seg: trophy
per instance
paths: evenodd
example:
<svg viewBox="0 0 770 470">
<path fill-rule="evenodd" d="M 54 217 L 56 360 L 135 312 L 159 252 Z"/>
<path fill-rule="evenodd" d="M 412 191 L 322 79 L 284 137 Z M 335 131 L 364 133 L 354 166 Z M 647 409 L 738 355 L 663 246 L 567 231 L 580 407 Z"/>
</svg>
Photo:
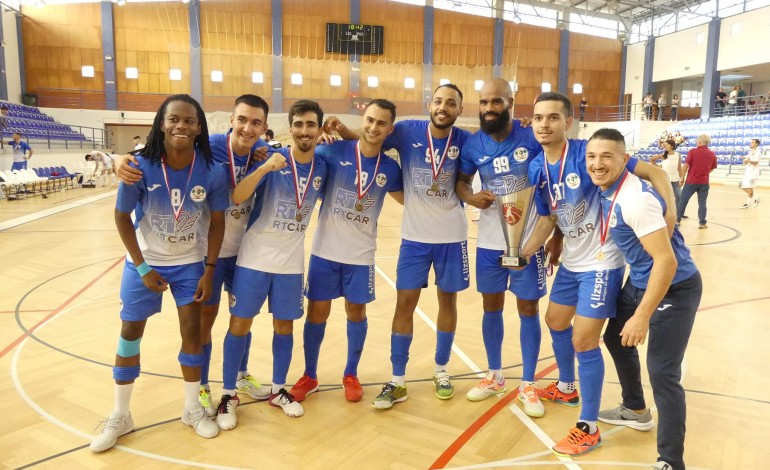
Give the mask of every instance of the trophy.
<svg viewBox="0 0 770 470">
<path fill-rule="evenodd" d="M 519 254 L 523 245 L 525 231 L 527 227 L 532 205 L 534 186 L 530 185 L 521 189 L 502 196 L 496 196 L 496 203 L 498 207 L 507 248 L 505 252 L 500 258 L 501 267 L 525 267 L 528 263 L 528 259 Z"/>
</svg>

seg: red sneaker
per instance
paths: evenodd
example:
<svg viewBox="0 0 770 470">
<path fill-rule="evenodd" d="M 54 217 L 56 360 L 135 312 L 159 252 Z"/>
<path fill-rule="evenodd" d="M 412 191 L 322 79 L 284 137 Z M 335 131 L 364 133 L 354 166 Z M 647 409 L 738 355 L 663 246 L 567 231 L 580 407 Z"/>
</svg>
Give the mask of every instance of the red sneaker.
<svg viewBox="0 0 770 470">
<path fill-rule="evenodd" d="M 557 382 L 553 382 L 544 389 L 537 388 L 538 397 L 543 401 L 549 401 L 563 404 L 574 407 L 580 405 L 580 398 L 577 390 L 570 393 L 565 393 L 558 389 Z"/>
<path fill-rule="evenodd" d="M 575 427 L 571 429 L 568 435 L 554 446 L 552 450 L 557 454 L 565 456 L 576 456 L 584 454 L 601 446 L 601 439 L 599 429 L 593 434 L 589 434 L 589 427 L 587 423 L 582 422 L 578 422 Z"/>
<path fill-rule="evenodd" d="M 343 378 L 343 386 L 346 400 L 353 402 L 357 402 L 361 400 L 363 395 L 363 391 L 359 381 L 357 377 L 352 375 L 348 375 Z"/>
<path fill-rule="evenodd" d="M 319 383 L 317 379 L 313 379 L 306 375 L 303 375 L 294 385 L 290 390 L 289 393 L 294 397 L 294 401 L 299 402 L 303 401 L 307 395 L 317 391 L 319 387 Z"/>
</svg>

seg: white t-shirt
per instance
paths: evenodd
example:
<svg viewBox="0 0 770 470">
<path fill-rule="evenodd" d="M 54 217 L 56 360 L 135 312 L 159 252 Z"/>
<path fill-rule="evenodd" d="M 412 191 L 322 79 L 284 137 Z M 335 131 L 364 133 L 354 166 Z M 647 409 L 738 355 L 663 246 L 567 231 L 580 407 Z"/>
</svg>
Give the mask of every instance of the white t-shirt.
<svg viewBox="0 0 770 470">
<path fill-rule="evenodd" d="M 679 182 L 681 178 L 678 170 L 679 166 L 678 162 L 682 161 L 681 160 L 681 156 L 679 152 L 674 152 L 661 161 L 661 167 L 669 176 L 670 182 Z"/>
<path fill-rule="evenodd" d="M 100 151 L 93 151 L 89 154 L 92 156 L 94 162 L 101 163 L 103 166 L 102 170 L 110 169 L 114 169 L 114 160 L 112 156 Z"/>
<path fill-rule="evenodd" d="M 759 170 L 758 166 L 751 163 L 759 163 L 761 156 L 761 150 L 758 148 L 749 150 L 747 157 L 746 164 L 747 162 L 744 179 L 751 179 L 755 180 L 759 175 Z"/>
</svg>

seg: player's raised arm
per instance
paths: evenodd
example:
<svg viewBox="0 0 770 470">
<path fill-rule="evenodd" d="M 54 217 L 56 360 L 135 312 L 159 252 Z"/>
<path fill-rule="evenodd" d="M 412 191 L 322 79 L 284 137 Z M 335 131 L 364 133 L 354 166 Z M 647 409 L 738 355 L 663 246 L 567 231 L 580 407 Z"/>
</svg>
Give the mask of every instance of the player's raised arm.
<svg viewBox="0 0 770 470">
<path fill-rule="evenodd" d="M 287 166 L 286 158 L 281 154 L 276 152 L 261 166 L 240 181 L 233 191 L 232 196 L 233 203 L 240 204 L 249 198 L 265 175 L 272 171 L 277 171 Z"/>
</svg>

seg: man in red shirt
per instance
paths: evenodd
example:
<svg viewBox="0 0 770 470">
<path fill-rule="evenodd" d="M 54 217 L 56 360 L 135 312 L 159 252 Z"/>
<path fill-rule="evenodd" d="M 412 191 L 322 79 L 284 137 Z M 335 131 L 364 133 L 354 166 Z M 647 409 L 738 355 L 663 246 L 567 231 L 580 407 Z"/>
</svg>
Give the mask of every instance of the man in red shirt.
<svg viewBox="0 0 770 470">
<path fill-rule="evenodd" d="M 682 166 L 682 177 L 679 184 L 683 186 L 679 207 L 677 209 L 677 224 L 682 219 L 689 200 L 693 194 L 698 193 L 698 207 L 699 229 L 707 229 L 706 213 L 707 211 L 706 204 L 709 188 L 709 175 L 717 166 L 717 159 L 715 154 L 708 147 L 712 139 L 707 134 L 702 134 L 697 139 L 697 147 L 690 150 L 687 155 L 685 163 Z"/>
</svg>

